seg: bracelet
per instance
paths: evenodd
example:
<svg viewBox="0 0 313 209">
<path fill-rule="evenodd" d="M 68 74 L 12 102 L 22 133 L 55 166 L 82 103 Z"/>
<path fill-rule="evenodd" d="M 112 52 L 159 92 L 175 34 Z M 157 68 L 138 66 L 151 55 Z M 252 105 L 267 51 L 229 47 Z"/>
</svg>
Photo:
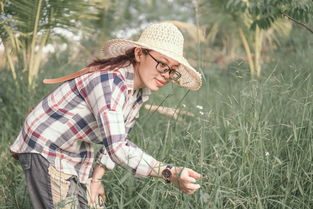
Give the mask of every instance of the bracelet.
<svg viewBox="0 0 313 209">
<path fill-rule="evenodd" d="M 99 159 L 98 161 L 97 159 L 96 164 L 105 169 L 107 169 L 105 165 L 103 165 Z"/>
<path fill-rule="evenodd" d="M 102 181 L 99 179 L 93 180 L 95 179 L 91 179 L 92 184 L 93 183 L 97 183 Z"/>
</svg>

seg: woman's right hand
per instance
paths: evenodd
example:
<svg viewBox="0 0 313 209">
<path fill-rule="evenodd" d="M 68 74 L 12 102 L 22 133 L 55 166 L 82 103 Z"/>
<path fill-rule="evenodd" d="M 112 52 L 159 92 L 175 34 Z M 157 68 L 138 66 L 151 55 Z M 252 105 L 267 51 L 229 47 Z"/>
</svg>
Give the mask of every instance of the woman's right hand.
<svg viewBox="0 0 313 209">
<path fill-rule="evenodd" d="M 172 176 L 171 174 L 170 180 L 173 184 L 183 192 L 186 194 L 192 194 L 197 191 L 200 187 L 200 185 L 198 184 L 196 184 L 196 179 L 201 178 L 201 174 L 198 173 L 189 168 L 176 167 L 172 167 L 171 170 Z"/>
</svg>

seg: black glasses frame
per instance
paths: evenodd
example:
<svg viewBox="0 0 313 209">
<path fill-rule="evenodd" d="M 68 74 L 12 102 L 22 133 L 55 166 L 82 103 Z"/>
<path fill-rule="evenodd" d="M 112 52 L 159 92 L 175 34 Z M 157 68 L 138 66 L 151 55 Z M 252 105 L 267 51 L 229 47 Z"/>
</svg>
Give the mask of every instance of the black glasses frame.
<svg viewBox="0 0 313 209">
<path fill-rule="evenodd" d="M 155 67 L 159 73 L 160 72 L 162 74 L 169 72 L 170 78 L 171 80 L 175 80 L 176 81 L 181 77 L 181 73 L 180 73 L 174 69 L 170 68 L 167 64 L 162 62 L 158 60 L 153 56 L 151 55 L 147 49 L 146 49 L 142 51 L 146 54 L 147 54 L 157 63 Z M 168 66 L 167 67 L 167 68 L 162 71 L 159 70 L 158 67 L 160 64 Z"/>
</svg>

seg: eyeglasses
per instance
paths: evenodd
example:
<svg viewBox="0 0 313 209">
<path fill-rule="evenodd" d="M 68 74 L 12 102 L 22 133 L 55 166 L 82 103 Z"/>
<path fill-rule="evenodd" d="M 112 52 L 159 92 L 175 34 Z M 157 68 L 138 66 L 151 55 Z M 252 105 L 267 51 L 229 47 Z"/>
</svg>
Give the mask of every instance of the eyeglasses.
<svg viewBox="0 0 313 209">
<path fill-rule="evenodd" d="M 162 74 L 170 72 L 169 73 L 169 77 L 171 80 L 175 80 L 176 81 L 181 77 L 181 73 L 180 73 L 174 69 L 171 69 L 167 64 L 157 60 L 156 58 L 151 55 L 147 49 L 145 49 L 143 50 L 144 54 L 148 54 L 153 60 L 157 62 L 157 64 L 155 68 L 156 68 L 158 72 Z"/>
</svg>

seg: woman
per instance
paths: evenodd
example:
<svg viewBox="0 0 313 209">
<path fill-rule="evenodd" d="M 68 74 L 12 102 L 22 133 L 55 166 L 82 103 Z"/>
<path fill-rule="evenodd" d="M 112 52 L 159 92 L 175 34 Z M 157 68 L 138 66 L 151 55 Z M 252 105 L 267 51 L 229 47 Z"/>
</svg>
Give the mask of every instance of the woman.
<svg viewBox="0 0 313 209">
<path fill-rule="evenodd" d="M 148 98 L 151 91 L 156 91 L 171 81 L 183 87 L 193 90 L 199 89 L 201 85 L 201 78 L 199 73 L 191 67 L 183 56 L 183 37 L 180 31 L 171 23 L 164 22 L 151 25 L 144 30 L 137 42 L 128 40 L 111 40 L 104 45 L 104 53 L 109 58 L 102 60 L 96 60 L 83 70 L 63 78 L 46 80 L 43 82 L 48 83 L 64 82 L 60 86 L 38 104 L 27 117 L 18 137 L 11 147 L 11 151 L 20 161 L 24 171 L 31 200 L 34 208 L 49 208 L 60 207 L 69 208 L 73 206 L 80 208 L 88 208 L 88 198 L 92 204 L 98 195 L 103 196 L 105 192 L 100 181 L 106 169 L 113 169 L 116 164 L 130 169 L 135 176 L 150 176 L 162 178 L 174 184 L 183 192 L 187 194 L 191 194 L 201 187 L 196 183 L 196 178 L 201 178 L 200 174 L 188 168 L 176 167 L 162 163 L 153 158 L 127 139 L 127 136 L 134 124 L 141 106 Z M 97 154 L 96 164 L 92 170 L 94 158 L 93 143 L 104 145 Z M 90 186 L 86 187 L 90 173 L 92 172 Z"/>
</svg>

